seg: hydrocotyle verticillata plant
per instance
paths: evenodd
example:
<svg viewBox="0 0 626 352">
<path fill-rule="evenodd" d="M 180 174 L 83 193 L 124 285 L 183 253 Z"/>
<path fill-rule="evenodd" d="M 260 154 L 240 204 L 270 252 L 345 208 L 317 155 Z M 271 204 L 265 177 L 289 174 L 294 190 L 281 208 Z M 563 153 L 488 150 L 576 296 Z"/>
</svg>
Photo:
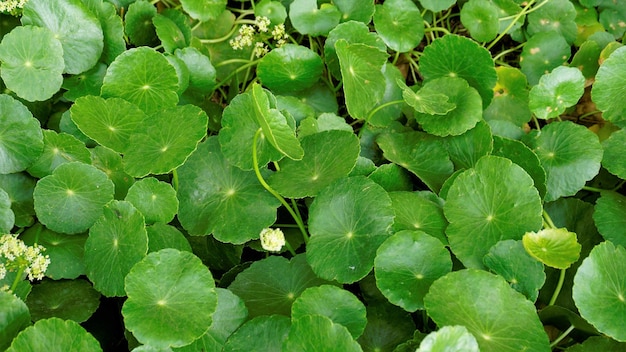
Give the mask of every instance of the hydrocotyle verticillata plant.
<svg viewBox="0 0 626 352">
<path fill-rule="evenodd" d="M 626 342 L 626 219 L 625 111 L 626 51 L 622 44 L 626 29 L 626 5 L 620 1 L 588 0 L 252 0 L 0 0 L 0 317 L 0 350 L 15 351 L 438 351 L 622 351 Z"/>
</svg>

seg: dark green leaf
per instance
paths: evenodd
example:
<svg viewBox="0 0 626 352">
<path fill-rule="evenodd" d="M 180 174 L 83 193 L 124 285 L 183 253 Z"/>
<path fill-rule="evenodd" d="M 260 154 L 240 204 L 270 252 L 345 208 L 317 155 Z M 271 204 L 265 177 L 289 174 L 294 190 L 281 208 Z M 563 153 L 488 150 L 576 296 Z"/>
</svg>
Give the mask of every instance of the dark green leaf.
<svg viewBox="0 0 626 352">
<path fill-rule="evenodd" d="M 35 285 L 26 302 L 30 310 L 33 321 L 55 317 L 67 320 L 72 320 L 78 323 L 86 321 L 96 310 L 100 303 L 100 294 L 94 290 L 91 284 L 85 280 L 80 279 L 76 280 L 66 280 L 58 281 L 46 280 L 37 285 Z"/>
</svg>

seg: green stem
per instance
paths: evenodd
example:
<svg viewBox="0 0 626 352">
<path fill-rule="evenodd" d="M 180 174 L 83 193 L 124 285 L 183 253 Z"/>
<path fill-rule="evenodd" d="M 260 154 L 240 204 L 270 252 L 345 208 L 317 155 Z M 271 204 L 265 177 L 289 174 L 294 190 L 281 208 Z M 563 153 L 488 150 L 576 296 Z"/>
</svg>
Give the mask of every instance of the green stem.
<svg viewBox="0 0 626 352">
<path fill-rule="evenodd" d="M 253 139 L 252 151 L 253 163 L 254 170 L 257 178 L 261 184 L 266 190 L 280 201 L 280 202 L 287 210 L 296 222 L 303 236 L 304 242 L 307 243 L 309 237 L 306 230 L 301 218 L 292 208 L 281 195 L 270 186 L 266 182 L 261 175 L 258 163 L 257 148 L 257 144 L 258 138 L 262 131 L 260 127 L 256 132 Z"/>
<path fill-rule="evenodd" d="M 451 32 L 447 29 L 443 27 L 429 27 L 425 28 L 425 33 L 434 32 L 441 32 L 445 34 L 443 35 L 447 35 Z"/>
<path fill-rule="evenodd" d="M 575 329 L 574 325 L 569 325 L 571 326 L 560 335 L 552 342 L 551 341 L 550 347 L 553 348 L 557 345 Z"/>
<path fill-rule="evenodd" d="M 374 109 L 372 109 L 366 118 L 366 121 L 368 121 L 379 111 L 389 106 L 398 104 L 403 103 L 404 103 L 404 100 L 396 100 L 392 101 L 382 104 Z"/>
<path fill-rule="evenodd" d="M 227 40 L 238 30 L 238 26 L 233 26 L 233 27 L 226 35 L 219 38 L 211 39 L 200 39 L 201 44 L 213 44 L 222 42 Z"/>
<path fill-rule="evenodd" d="M 396 52 L 394 56 L 394 58 L 392 62 L 392 64 L 395 66 L 396 65 L 401 53 L 400 52 Z"/>
<path fill-rule="evenodd" d="M 543 218 L 548 225 L 551 229 L 557 229 L 557 228 L 551 218 L 548 213 L 544 210 L 543 213 Z"/>
<path fill-rule="evenodd" d="M 295 251 L 288 241 L 286 239 L 285 242 L 285 246 L 290 253 L 295 257 L 296 256 L 296 252 Z"/>
<path fill-rule="evenodd" d="M 230 79 L 234 76 L 238 74 L 242 71 L 248 68 L 257 64 L 259 60 L 252 61 L 246 60 L 243 61 L 249 62 L 248 63 L 239 67 L 232 72 L 223 80 L 219 82 L 216 88 L 218 88 L 222 86 L 230 83 Z"/>
<path fill-rule="evenodd" d="M 172 170 L 172 185 L 175 191 L 178 192 L 179 184 L 179 180 L 177 172 L 177 169 L 173 169 L 175 170 Z"/>
<path fill-rule="evenodd" d="M 22 281 L 22 277 L 25 271 L 26 267 L 26 265 L 20 265 L 15 278 L 10 288 L 10 291 L 14 293 L 15 293 L 15 290 L 20 281 Z"/>
<path fill-rule="evenodd" d="M 493 59 L 494 62 L 498 60 L 502 57 L 508 54 L 516 51 L 522 48 L 525 44 L 526 43 L 523 43 L 514 47 L 503 51 L 494 56 Z"/>
<path fill-rule="evenodd" d="M 583 188 L 581 189 L 588 191 L 600 193 L 601 192 L 606 190 L 594 187 L 588 186 L 583 186 Z"/>
<path fill-rule="evenodd" d="M 515 25 L 519 19 L 527 13 L 528 13 L 528 9 L 537 1 L 535 0 L 530 0 L 526 6 L 517 14 L 515 16 L 509 25 L 485 48 L 489 50 L 503 38 Z M 547 0 L 543 1 L 547 3 Z"/>
<path fill-rule="evenodd" d="M 549 302 L 548 306 L 550 306 L 554 305 L 563 286 L 565 275 L 567 269 L 561 269 L 559 280 L 551 298 Z"/>
</svg>

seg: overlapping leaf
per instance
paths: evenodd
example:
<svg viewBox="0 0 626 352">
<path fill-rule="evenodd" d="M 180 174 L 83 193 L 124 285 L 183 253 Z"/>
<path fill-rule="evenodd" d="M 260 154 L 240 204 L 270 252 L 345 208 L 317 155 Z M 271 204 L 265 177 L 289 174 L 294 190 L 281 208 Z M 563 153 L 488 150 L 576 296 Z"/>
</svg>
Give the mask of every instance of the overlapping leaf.
<svg viewBox="0 0 626 352">
<path fill-rule="evenodd" d="M 562 66 L 556 68 L 550 73 L 542 76 L 537 85 L 531 88 L 529 96 L 529 106 L 532 111 L 538 118 L 547 119 L 556 117 L 560 115 L 569 107 L 576 104 L 584 93 L 585 83 L 585 79 L 579 69 L 571 67 L 566 67 Z"/>
<path fill-rule="evenodd" d="M 625 118 L 626 114 L 626 106 L 620 102 L 626 93 L 626 88 L 618 82 L 626 81 L 626 46 L 616 50 L 603 62 L 598 71 L 591 91 L 592 99 L 596 104 L 597 108 L 603 112 L 603 118 L 616 124 L 623 127 L 626 126 Z"/>
<path fill-rule="evenodd" d="M 59 318 L 51 318 L 41 320 L 23 330 L 13 341 L 6 352 L 41 351 L 43 350 L 53 352 L 76 351 L 93 352 L 101 352 L 102 350 L 97 339 L 75 321 L 71 320 L 63 320 Z M 54 344 L 49 343 L 54 340 Z"/>
<path fill-rule="evenodd" d="M 388 47 L 397 52 L 407 52 L 418 46 L 424 35 L 424 25 L 420 11 L 416 5 L 410 0 L 392 0 L 377 5 L 374 17 L 374 23 L 376 31 L 381 37 Z"/>
</svg>

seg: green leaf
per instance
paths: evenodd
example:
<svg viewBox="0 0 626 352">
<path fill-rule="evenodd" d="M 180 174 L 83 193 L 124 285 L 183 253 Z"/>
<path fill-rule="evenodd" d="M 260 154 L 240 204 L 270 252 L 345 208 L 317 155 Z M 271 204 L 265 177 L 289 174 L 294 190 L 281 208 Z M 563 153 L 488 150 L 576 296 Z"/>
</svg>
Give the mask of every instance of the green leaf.
<svg viewBox="0 0 626 352">
<path fill-rule="evenodd" d="M 148 46 L 156 42 L 157 37 L 153 23 L 152 18 L 157 15 L 157 10 L 155 6 L 149 2 L 144 0 L 133 1 L 128 7 L 128 10 L 124 17 L 125 23 L 125 31 L 129 38 L 130 43 L 134 44 L 137 46 Z"/>
<path fill-rule="evenodd" d="M 433 12 L 434 13 L 439 12 L 445 10 L 449 8 L 457 2 L 454 0 L 419 0 L 419 3 L 426 9 Z"/>
<path fill-rule="evenodd" d="M 193 47 L 186 47 L 188 48 L 179 49 L 174 52 L 175 56 L 183 61 L 189 70 L 189 86 L 187 91 L 192 93 L 209 94 L 213 91 L 216 83 L 216 70 L 207 56 L 203 54 L 197 49 Z"/>
<path fill-rule="evenodd" d="M 389 235 L 394 216 L 391 200 L 383 188 L 365 177 L 358 176 L 338 180 L 325 188 L 320 192 L 311 205 L 309 211 L 309 229 L 311 236 L 307 244 L 307 259 L 314 271 L 322 278 L 329 280 L 335 280 L 342 283 L 351 283 L 359 280 L 366 276 L 373 268 L 376 251 L 380 245 Z"/>
<path fill-rule="evenodd" d="M 74 101 L 83 96 L 92 95 L 96 96 L 99 95 L 107 67 L 104 63 L 98 63 L 93 68 L 78 75 L 75 75 L 65 78 L 61 88 L 67 90 L 62 96 L 70 101 Z"/>
<path fill-rule="evenodd" d="M 85 244 L 85 255 L 84 259 L 87 277 L 94 283 L 94 288 L 107 297 L 118 296 L 125 296 L 124 285 L 124 279 L 134 265 L 146 256 L 148 248 L 148 240 L 143 216 L 130 202 L 114 200 L 103 208 L 103 214 L 89 230 L 89 236 Z"/>
<path fill-rule="evenodd" d="M 165 249 L 151 253 L 135 265 L 125 279 L 125 288 L 128 298 L 121 309 L 126 328 L 132 332 L 139 342 L 156 347 L 181 347 L 189 344 L 206 333 L 212 322 L 212 317 L 217 305 L 217 295 L 213 278 L 207 267 L 203 265 L 200 259 L 189 252 L 172 249 Z"/>
<path fill-rule="evenodd" d="M 537 118 L 548 119 L 556 117 L 562 114 L 567 108 L 576 104 L 584 93 L 585 83 L 585 79 L 578 68 L 560 66 L 556 68 L 550 73 L 541 76 L 539 83 L 531 88 L 529 96 L 529 104 L 530 108 Z"/>
<path fill-rule="evenodd" d="M 536 85 L 544 74 L 565 63 L 569 58 L 571 54 L 571 50 L 570 46 L 558 32 L 552 31 L 550 32 L 539 32 L 528 39 L 524 47 L 519 59 L 522 72 L 526 75 L 528 82 L 531 86 Z"/>
<path fill-rule="evenodd" d="M 21 19 L 22 24 L 43 27 L 49 29 L 62 45 L 63 58 L 65 64 L 64 73 L 76 74 L 86 71 L 94 66 L 102 54 L 104 43 L 104 35 L 99 21 L 89 9 L 79 0 L 60 0 L 56 1 L 35 0 L 26 2 Z"/>
<path fill-rule="evenodd" d="M 367 177 L 383 187 L 387 192 L 404 191 L 409 191 L 413 189 L 413 183 L 410 175 L 407 170 L 394 163 L 390 163 L 381 165 L 368 175 Z"/>
<path fill-rule="evenodd" d="M 367 308 L 368 323 L 364 333 L 358 340 L 364 351 L 393 351 L 397 345 L 410 339 L 416 330 L 415 324 L 410 314 L 396 306 L 386 302 L 369 304 Z"/>
<path fill-rule="evenodd" d="M 285 159 L 279 162 L 280 169 L 269 178 L 269 185 L 282 195 L 291 198 L 300 198 L 317 195 L 323 188 L 340 178 L 347 176 L 354 166 L 360 150 L 359 142 L 353 132 L 330 130 L 306 136 L 300 141 L 305 154 L 302 160 L 296 161 L 289 159 Z"/>
<path fill-rule="evenodd" d="M 178 200 L 176 197 L 176 192 L 169 183 L 159 181 L 155 178 L 149 177 L 136 182 L 129 188 L 126 200 L 144 215 L 146 224 L 151 224 L 158 222 L 169 223 L 178 212 Z"/>
<path fill-rule="evenodd" d="M 581 344 L 574 345 L 565 350 L 568 352 L 592 352 L 596 351 L 613 352 L 619 352 L 623 351 L 626 346 L 626 343 L 621 343 L 607 337 L 601 336 L 592 336 L 587 339 Z"/>
<path fill-rule="evenodd" d="M 398 67 L 388 62 L 383 67 L 382 71 L 385 78 L 385 88 L 382 99 L 379 104 L 375 107 L 367 117 L 367 123 L 373 126 L 382 127 L 386 127 L 390 125 L 401 117 L 404 104 L 398 104 L 398 101 L 402 99 L 402 90 L 395 81 L 402 80 L 403 76 Z"/>
<path fill-rule="evenodd" d="M 92 156 L 92 164 L 102 171 L 106 173 L 109 178 L 115 184 L 115 193 L 114 198 L 119 200 L 124 199 L 130 186 L 135 182 L 134 178 L 126 173 L 123 168 L 121 155 L 108 148 L 101 146 L 97 146 L 91 150 Z"/>
<path fill-rule="evenodd" d="M 385 77 L 382 71 L 388 57 L 387 53 L 371 46 L 359 43 L 351 44 L 344 40 L 340 39 L 335 44 L 336 52 L 339 60 L 343 86 L 348 112 L 354 119 L 365 119 L 369 111 L 374 107 L 380 103 L 383 97 L 385 84 Z"/>
<path fill-rule="evenodd" d="M 572 264 L 578 260 L 582 248 L 577 239 L 576 233 L 567 231 L 565 228 L 559 228 L 557 229 L 545 229 L 535 232 L 528 232 L 523 236 L 522 241 L 525 249 L 531 256 L 548 266 L 559 269 L 568 269 Z"/>
<path fill-rule="evenodd" d="M 67 320 L 72 320 L 78 323 L 86 321 L 96 310 L 100 303 L 100 294 L 94 290 L 90 283 L 85 280 L 80 279 L 76 280 L 65 280 L 59 281 L 45 280 L 39 284 L 34 286 L 26 302 L 30 310 L 33 321 L 55 317 Z"/>
<path fill-rule="evenodd" d="M 225 9 L 227 4 L 227 0 L 181 0 L 181 4 L 183 8 L 183 10 L 189 14 L 191 18 L 204 22 L 214 20 L 219 17 Z"/>
<path fill-rule="evenodd" d="M 190 154 L 195 151 L 199 142 L 206 136 L 208 117 L 204 111 L 195 105 L 182 105 L 158 112 L 145 119 L 142 128 L 138 128 L 131 136 L 123 161 L 125 171 L 136 177 L 141 177 L 151 174 L 162 174 L 170 172 L 185 163 Z"/>
<path fill-rule="evenodd" d="M 593 220 L 598 230 L 604 239 L 617 245 L 626 246 L 626 236 L 624 232 L 624 229 L 626 225 L 626 197 L 618 193 L 609 191 L 605 191 L 601 193 L 601 197 L 596 201 L 595 210 L 593 214 Z"/>
<path fill-rule="evenodd" d="M 279 1 L 269 0 L 261 0 L 260 2 L 256 3 L 254 9 L 255 13 L 255 17 L 259 17 L 263 16 L 269 18 L 272 25 L 277 25 L 285 22 L 287 16 L 287 12 L 284 4 Z"/>
<path fill-rule="evenodd" d="M 552 201 L 564 196 L 572 196 L 599 172 L 603 152 L 602 147 L 596 135 L 583 126 L 569 121 L 551 123 L 546 126 L 536 135 L 529 135 L 525 142 L 537 155 L 547 175 L 547 192 L 545 196 L 545 201 Z"/>
<path fill-rule="evenodd" d="M 152 19 L 157 34 L 166 53 L 173 53 L 177 49 L 181 49 L 187 47 L 189 43 L 187 42 L 184 34 L 173 20 L 161 14 L 156 14 Z"/>
<path fill-rule="evenodd" d="M 341 18 L 341 22 L 354 21 L 358 21 L 367 24 L 369 24 L 375 11 L 375 7 L 374 3 L 370 0 L 336 0 L 332 2 L 339 10 L 342 14 Z"/>
<path fill-rule="evenodd" d="M 0 188 L 6 192 L 11 200 L 11 209 L 15 216 L 15 226 L 20 227 L 27 227 L 32 225 L 34 221 L 33 217 L 35 214 L 33 202 L 33 192 L 36 181 L 24 173 L 16 173 L 4 175 L 0 173 Z"/>
<path fill-rule="evenodd" d="M 112 3 L 101 0 L 82 0 L 88 8 L 98 19 L 103 31 L 104 39 L 104 44 L 101 59 L 104 63 L 109 64 L 114 61 L 115 58 L 126 50 L 126 43 L 124 37 L 124 27 L 122 19 L 117 13 L 117 9 Z M 100 66 L 98 63 L 96 66 Z"/>
<path fill-rule="evenodd" d="M 162 223 L 158 222 L 146 227 L 148 238 L 148 253 L 156 252 L 162 249 L 169 248 L 173 248 L 182 251 L 186 251 L 193 252 L 190 244 L 186 237 L 175 227 Z"/>
<path fill-rule="evenodd" d="M 0 94 L 0 174 L 9 174 L 23 171 L 39 158 L 43 150 L 44 145 L 43 140 L 43 134 L 39 122 L 22 103 L 8 95 Z M 0 49 L 0 53 L 4 52 Z"/>
<path fill-rule="evenodd" d="M 116 58 L 110 65 L 104 78 L 102 89 L 102 98 L 115 97 L 122 98 L 136 105 L 149 115 L 165 109 L 175 107 L 178 102 L 178 77 L 174 68 L 161 53 L 147 47 L 140 47 L 127 50 Z"/>
<path fill-rule="evenodd" d="M 54 280 L 67 279 L 75 279 L 81 275 L 85 275 L 84 256 L 84 249 L 87 238 L 87 234 L 78 234 L 70 235 L 58 233 L 44 227 L 40 223 L 27 229 L 20 237 L 26 244 L 33 245 L 36 243 L 46 248 L 45 255 L 49 256 L 50 262 L 46 271 L 46 276 Z"/>
<path fill-rule="evenodd" d="M 223 352 L 255 352 L 282 351 L 282 343 L 287 337 L 290 330 L 291 322 L 289 318 L 283 315 L 261 315 L 247 321 L 229 337 L 224 346 Z M 250 341 L 256 342 L 250 345 Z"/>
<path fill-rule="evenodd" d="M 335 26 L 339 24 L 341 17 L 341 13 L 334 4 L 323 4 L 319 9 L 316 0 L 295 0 L 289 4 L 289 18 L 293 26 L 299 33 L 312 36 L 327 35 Z"/>
<path fill-rule="evenodd" d="M 2 313 L 3 317 L 0 321 L 0 349 L 4 350 L 10 346 L 12 340 L 18 335 L 18 333 L 31 324 L 31 317 L 28 308 L 22 299 L 19 298 L 10 292 L 0 291 L 0 305 L 2 308 Z"/>
<path fill-rule="evenodd" d="M 491 123 L 495 120 L 509 121 L 516 126 L 522 126 L 528 122 L 531 118 L 531 112 L 528 106 L 528 83 L 525 75 L 519 69 L 510 67 L 499 66 L 496 70 L 498 78 L 497 84 L 494 88 L 495 95 L 491 103 L 484 111 L 484 119 Z"/>
<path fill-rule="evenodd" d="M 416 93 L 401 80 L 397 80 L 396 82 L 402 90 L 402 96 L 405 102 L 414 109 L 418 113 L 433 115 L 445 115 L 456 108 L 456 105 L 450 102 L 448 96 L 428 87 L 422 87 Z"/>
<path fill-rule="evenodd" d="M 473 269 L 465 269 L 450 273 L 434 282 L 424 300 L 427 313 L 439 326 L 450 325 L 463 325 L 472 333 L 478 342 L 481 351 L 485 352 L 496 351 L 500 352 L 525 350 L 534 351 L 550 351 L 548 338 L 537 315 L 535 306 L 522 295 L 513 289 L 509 285 L 503 278 L 484 271 Z M 502 311 L 515 312 L 515 314 L 503 315 Z"/>
<path fill-rule="evenodd" d="M 114 186 L 105 173 L 92 166 L 77 162 L 63 164 L 56 168 L 52 175 L 47 176 L 39 180 L 34 190 L 34 206 L 39 221 L 54 231 L 71 234 L 83 232 L 92 226 L 102 214 L 104 205 L 113 199 Z"/>
<path fill-rule="evenodd" d="M 43 137 L 44 147 L 42 152 L 38 159 L 27 169 L 28 173 L 35 177 L 40 178 L 49 175 L 60 165 L 70 162 L 80 162 L 88 164 L 91 162 L 90 154 L 84 143 L 80 141 L 76 138 L 68 134 L 64 133 L 59 134 L 52 130 L 43 130 Z"/>
<path fill-rule="evenodd" d="M 574 4 L 567 0 L 552 0 L 534 11 L 528 14 L 527 19 L 528 23 L 527 28 L 528 34 L 532 36 L 540 32 L 552 32 L 560 34 L 569 44 L 573 43 L 578 33 L 578 28 L 575 20 L 577 16 L 576 10 Z"/>
<path fill-rule="evenodd" d="M 480 352 L 479 347 L 475 337 L 463 326 L 458 325 L 451 326 L 445 326 L 438 330 L 428 334 L 420 344 L 419 349 L 415 352 Z"/>
<path fill-rule="evenodd" d="M 521 239 L 525 232 L 539 230 L 542 224 L 542 211 L 541 200 L 530 176 L 519 166 L 504 158 L 492 156 L 485 156 L 478 161 L 474 168 L 466 170 L 457 176 L 449 190 L 443 212 L 450 223 L 446 230 L 452 251 L 467 268 L 483 268 L 483 257 L 495 243 L 507 239 Z"/>
<path fill-rule="evenodd" d="M 11 209 L 11 200 L 7 192 L 0 188 L 0 233 L 10 233 L 14 226 L 15 222 L 15 215 Z"/>
<path fill-rule="evenodd" d="M 302 351 L 311 350 L 333 350 L 350 352 L 355 351 L 362 351 L 361 347 L 351 336 L 348 330 L 343 326 L 324 316 L 318 315 L 307 315 L 293 321 L 289 334 L 283 345 L 283 350 L 295 351 L 298 350 Z"/>
<path fill-rule="evenodd" d="M 508 240 L 500 241 L 490 248 L 489 252 L 483 257 L 483 262 L 488 269 L 504 278 L 510 284 L 512 288 L 525 295 L 530 301 L 535 302 L 538 296 L 539 289 L 542 287 L 546 279 L 543 264 L 529 255 L 521 241 Z"/>
<path fill-rule="evenodd" d="M 276 220 L 276 210 L 280 203 L 261 186 L 253 171 L 244 171 L 228 163 L 220 150 L 216 137 L 211 137 L 206 141 L 200 144 L 198 149 L 178 171 L 179 179 L 178 198 L 180 202 L 178 217 L 183 227 L 192 235 L 205 235 L 212 234 L 220 241 L 239 244 L 258 237 L 262 229 L 271 226 Z"/>
<path fill-rule="evenodd" d="M 328 282 L 316 276 L 307 262 L 305 255 L 300 254 L 290 260 L 277 256 L 271 256 L 254 262 L 237 276 L 228 289 L 244 300 L 251 318 L 263 315 L 281 314 L 290 317 L 292 304 L 306 288 L 327 284 Z"/>
<path fill-rule="evenodd" d="M 594 103 L 596 103 L 597 108 L 603 112 L 602 117 L 606 120 L 621 126 L 626 126 L 625 118 L 626 110 L 626 106 L 621 101 L 622 97 L 626 94 L 626 88 L 619 83 L 626 80 L 626 47 L 621 47 L 614 51 L 601 65 L 597 72 L 591 92 L 591 96 Z"/>
<path fill-rule="evenodd" d="M 612 133 L 609 138 L 602 142 L 604 153 L 601 165 L 611 173 L 623 179 L 626 178 L 626 161 L 622 158 L 623 152 L 626 147 L 626 130 L 619 130 Z"/>
<path fill-rule="evenodd" d="M 488 106 L 494 96 L 493 89 L 497 81 L 497 77 L 492 58 L 490 53 L 476 42 L 468 38 L 457 35 L 447 35 L 434 41 L 424 49 L 423 54 L 420 59 L 420 72 L 423 76 L 426 82 L 443 77 L 457 77 L 465 79 L 471 87 L 477 90 L 482 99 L 483 106 Z"/>
<path fill-rule="evenodd" d="M 623 323 L 623 318 L 626 313 L 626 278 L 623 274 L 626 269 L 626 250 L 621 246 L 607 241 L 596 246 L 578 269 L 574 278 L 573 297 L 581 316 L 588 321 L 601 332 L 621 342 L 626 342 L 626 327 Z"/>
<path fill-rule="evenodd" d="M 407 52 L 418 46 L 424 35 L 424 26 L 422 17 L 419 9 L 411 0 L 392 0 L 384 2 L 382 5 L 376 5 L 376 11 L 373 18 L 376 31 L 380 36 L 388 47 L 397 52 Z"/>
<path fill-rule="evenodd" d="M 319 80 L 323 72 L 323 63 L 321 58 L 316 53 L 304 46 L 292 44 L 286 44 L 278 48 L 272 50 L 261 59 L 257 66 L 257 75 L 262 84 L 274 92 L 279 93 L 290 93 L 303 90 L 311 87 Z"/>
<path fill-rule="evenodd" d="M 436 192 L 440 190 L 443 183 L 453 172 L 453 164 L 450 160 L 444 142 L 436 137 L 426 133 L 414 131 L 405 133 L 390 133 L 382 134 L 377 138 L 377 142 L 385 158 L 409 170 L 417 176 L 432 190 Z"/>
<path fill-rule="evenodd" d="M 440 240 L 421 231 L 412 231 L 404 230 L 396 233 L 388 239 L 378 248 L 374 266 L 377 286 L 385 297 L 392 303 L 410 312 L 425 308 L 423 300 L 431 285 L 435 280 L 451 271 L 452 267 L 452 262 L 448 251 Z"/>
<path fill-rule="evenodd" d="M 480 120 L 473 128 L 458 136 L 449 136 L 445 138 L 445 141 L 450 158 L 454 164 L 456 169 L 472 168 L 480 158 L 491 153 L 493 146 L 493 140 L 490 126 L 484 120 Z"/>
<path fill-rule="evenodd" d="M 142 124 L 147 117 L 145 113 L 135 105 L 130 103 L 123 99 L 119 98 L 114 98 L 104 99 L 98 96 L 88 95 L 77 99 L 70 109 L 72 120 L 83 133 L 97 142 L 101 145 L 112 149 L 120 153 L 125 153 L 130 143 L 130 137 L 135 131 L 144 127 Z"/>
<path fill-rule="evenodd" d="M 302 159 L 304 152 L 296 136 L 293 128 L 289 125 L 288 120 L 279 110 L 271 108 L 270 101 L 268 96 L 260 85 L 256 84 L 252 88 L 252 94 L 254 110 L 256 119 L 262 130 L 262 134 L 263 138 L 267 138 L 272 146 L 283 154 L 291 159 L 296 160 Z"/>
<path fill-rule="evenodd" d="M 546 193 L 546 173 L 542 166 L 538 157 L 533 151 L 521 142 L 516 140 L 494 136 L 493 139 L 493 149 L 492 154 L 495 156 L 499 156 L 507 158 L 523 168 L 533 179 L 535 187 L 539 192 L 540 196 L 544 197 Z"/>
<path fill-rule="evenodd" d="M 461 22 L 469 31 L 472 38 L 479 42 L 485 42 L 493 40 L 498 34 L 500 25 L 499 18 L 499 14 L 500 8 L 490 0 L 470 0 L 461 8 L 460 15 Z"/>
<path fill-rule="evenodd" d="M 252 149 L 254 136 L 260 127 L 257 115 L 257 109 L 263 108 L 263 112 L 269 116 L 269 110 L 277 111 L 266 107 L 260 107 L 252 93 L 252 89 L 237 95 L 224 110 L 221 121 L 222 127 L 219 132 L 219 142 L 225 158 L 233 165 L 244 170 L 253 170 Z M 258 162 L 259 166 L 266 165 L 270 160 L 275 161 L 282 159 L 282 154 L 274 148 L 267 138 L 258 138 L 256 149 Z M 284 116 L 289 125 L 289 116 Z M 265 94 L 271 94 L 267 90 Z M 273 112 L 278 117 L 278 113 Z M 263 119 L 263 115 L 259 118 Z"/>
<path fill-rule="evenodd" d="M 363 332 L 367 322 L 365 306 L 358 298 L 348 291 L 338 287 L 329 285 L 324 285 L 316 287 L 311 287 L 305 290 L 294 302 L 291 309 L 292 320 L 296 320 L 309 315 L 319 315 L 327 317 L 334 323 L 340 324 L 347 328 L 354 339 L 358 338 Z M 334 302 L 329 306 L 328 302 Z"/>
<path fill-rule="evenodd" d="M 101 352 L 102 350 L 97 339 L 77 323 L 71 320 L 63 320 L 58 318 L 42 319 L 30 326 L 21 332 L 13 341 L 7 352 L 34 352 L 38 351 L 61 352 L 73 351 L 90 352 Z"/>
<path fill-rule="evenodd" d="M 444 215 L 441 206 L 430 200 L 423 193 L 415 192 L 391 192 L 389 193 L 396 216 L 394 220 L 393 229 L 396 233 L 403 230 L 416 230 L 421 231 L 440 240 L 444 244 L 448 243 L 445 233 L 445 229 L 448 223 Z"/>
<path fill-rule="evenodd" d="M 3 37 L 0 46 L 0 56 L 1 68 L 0 75 L 6 87 L 22 98 L 29 101 L 42 101 L 51 98 L 60 88 L 63 82 L 63 70 L 64 66 L 63 55 L 63 49 L 58 39 L 54 37 L 54 33 L 46 29 L 32 26 L 21 26 L 14 29 Z M 36 85 L 30 84 L 37 81 Z"/>
</svg>

